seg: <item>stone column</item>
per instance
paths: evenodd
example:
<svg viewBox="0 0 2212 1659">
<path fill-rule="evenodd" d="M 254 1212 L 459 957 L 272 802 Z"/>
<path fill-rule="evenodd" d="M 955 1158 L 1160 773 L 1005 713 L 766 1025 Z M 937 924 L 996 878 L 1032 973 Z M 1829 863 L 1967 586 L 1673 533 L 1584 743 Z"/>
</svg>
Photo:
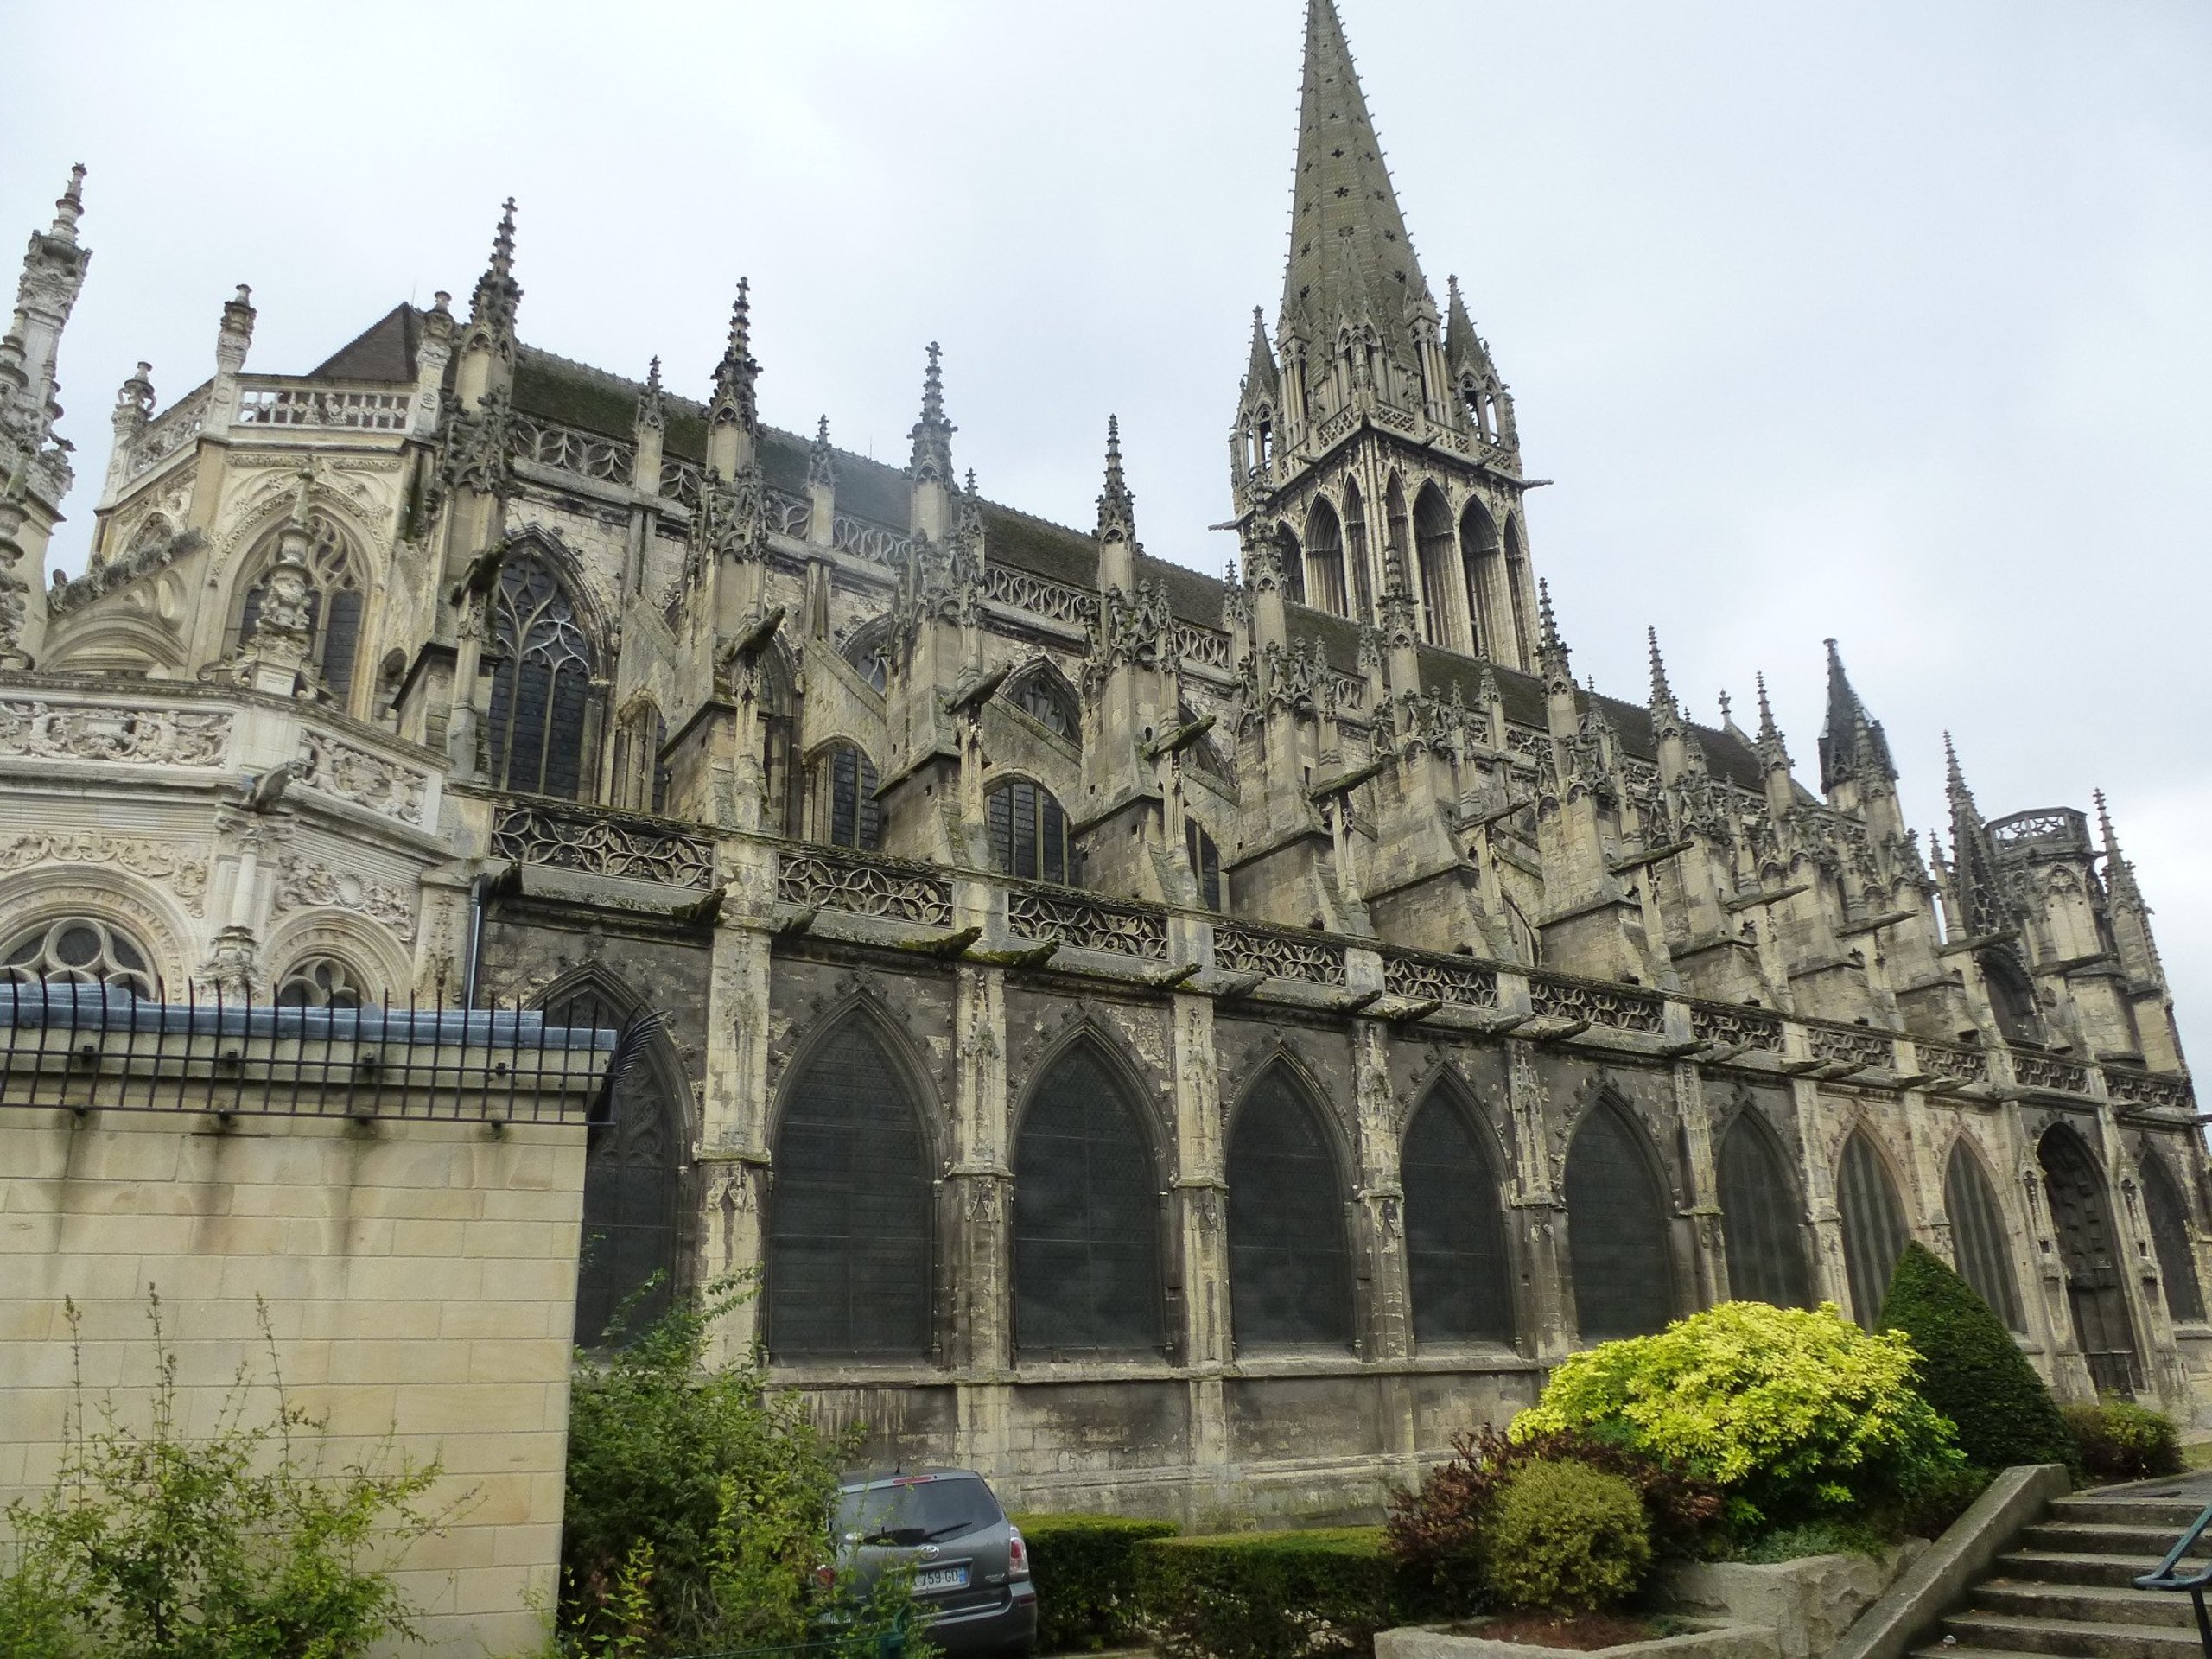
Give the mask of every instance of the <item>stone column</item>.
<svg viewBox="0 0 2212 1659">
<path fill-rule="evenodd" d="M 947 1176 L 945 1268 L 950 1299 L 945 1358 L 959 1380 L 957 1443 L 963 1463 L 980 1470 L 1009 1474 L 1006 1428 L 1007 1383 L 1013 1363 L 1012 1199 L 1003 968 L 963 963 L 957 969 L 953 1023 L 955 1068 L 951 1157 Z"/>
<path fill-rule="evenodd" d="M 1230 1360 L 1224 1137 L 1211 997 L 1192 992 L 1172 995 L 1175 1146 L 1171 1223 L 1179 1261 L 1169 1264 L 1170 1283 L 1180 1285 L 1179 1359 L 1191 1377 L 1187 1403 L 1190 1454 L 1195 1484 L 1210 1478 L 1219 1484 L 1230 1459 L 1221 1369 Z"/>
<path fill-rule="evenodd" d="M 771 1104 L 767 1096 L 773 851 L 759 842 L 730 840 L 718 849 L 718 868 L 725 878 L 725 907 L 713 937 L 702 1079 L 697 1085 L 702 1217 L 695 1268 L 702 1284 L 733 1274 L 758 1274 L 765 1262 L 764 1211 L 770 1185 Z M 715 1336 L 716 1356 L 726 1360 L 747 1352 L 766 1336 L 761 1304 L 754 1298 L 741 1304 Z"/>
<path fill-rule="evenodd" d="M 1672 1068 L 1676 1110 L 1682 1126 L 1691 1199 L 1684 1213 L 1692 1224 L 1695 1290 L 1699 1308 L 1711 1307 L 1730 1299 L 1724 1217 L 1719 1197 L 1710 1114 L 1704 1092 L 1701 1070 L 1693 1061 L 1677 1061 Z"/>
<path fill-rule="evenodd" d="M 1403 1202 L 1398 1110 L 1388 1071 L 1387 1024 L 1372 1019 L 1352 1021 L 1358 1169 L 1357 1205 L 1363 1234 L 1358 1253 L 1365 1268 L 1366 1294 L 1361 1345 L 1363 1359 L 1402 1359 L 1412 1352 L 1408 1270 L 1402 1224 Z"/>
<path fill-rule="evenodd" d="M 1848 1277 L 1844 1261 L 1840 1216 L 1836 1204 L 1834 1171 L 1826 1152 L 1827 1139 L 1816 1084 L 1802 1077 L 1792 1080 L 1791 1088 L 1804 1160 L 1805 1195 L 1815 1244 L 1812 1266 L 1815 1297 L 1849 1308 Z M 1787 1039 L 1794 1048 L 1804 1043 L 1802 1029 L 1792 1025 Z"/>
<path fill-rule="evenodd" d="M 1549 1364 L 1571 1352 L 1575 1336 L 1567 1220 L 1563 1200 L 1554 1179 L 1546 1103 L 1531 1045 L 1510 1039 L 1504 1043 L 1516 1157 L 1516 1178 L 1507 1197 L 1527 1299 L 1520 1314 L 1530 1356 Z M 1501 982 L 1501 1004 L 1505 1001 L 1506 986 Z"/>
</svg>

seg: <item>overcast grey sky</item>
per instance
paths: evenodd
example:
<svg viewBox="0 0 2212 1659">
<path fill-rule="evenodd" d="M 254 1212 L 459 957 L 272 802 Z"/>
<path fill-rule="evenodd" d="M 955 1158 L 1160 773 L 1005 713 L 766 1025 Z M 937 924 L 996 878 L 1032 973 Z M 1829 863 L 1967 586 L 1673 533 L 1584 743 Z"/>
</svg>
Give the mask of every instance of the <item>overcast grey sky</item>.
<svg viewBox="0 0 2212 1659">
<path fill-rule="evenodd" d="M 2206 548 L 2212 410 L 2212 13 L 2200 0 L 1811 4 L 1339 0 L 1418 251 L 1435 289 L 1454 270 L 1516 395 L 1534 498 L 1530 552 L 1553 588 L 1579 670 L 1641 697 L 1647 622 L 1699 718 L 1764 669 L 1802 777 L 1815 783 L 1824 635 L 1839 636 L 1857 685 L 1891 734 L 1916 823 L 1939 821 L 1945 727 L 1989 816 L 2107 793 L 2152 903 L 2188 1031 L 2212 1004 L 2212 672 Z M 208 375 L 219 302 L 243 280 L 261 308 L 252 368 L 302 372 L 398 301 L 472 286 L 502 196 L 518 196 L 524 339 L 632 374 L 658 353 L 676 388 L 704 390 L 738 274 L 750 274 L 766 417 L 797 429 L 826 410 L 840 442 L 900 461 L 928 340 L 944 341 L 957 456 L 995 497 L 1071 524 L 1090 523 L 1105 415 L 1120 412 L 1143 538 L 1155 554 L 1217 569 L 1230 552 L 1225 438 L 1255 302 L 1274 317 L 1287 244 L 1302 0 L 815 0 L 710 5 L 44 5 L 0 0 L 10 94 L 0 103 L 0 232 L 44 223 L 69 162 L 85 161 L 91 275 L 60 363 L 81 476 L 59 562 L 80 565 L 113 390 L 143 356 L 166 403 Z"/>
</svg>

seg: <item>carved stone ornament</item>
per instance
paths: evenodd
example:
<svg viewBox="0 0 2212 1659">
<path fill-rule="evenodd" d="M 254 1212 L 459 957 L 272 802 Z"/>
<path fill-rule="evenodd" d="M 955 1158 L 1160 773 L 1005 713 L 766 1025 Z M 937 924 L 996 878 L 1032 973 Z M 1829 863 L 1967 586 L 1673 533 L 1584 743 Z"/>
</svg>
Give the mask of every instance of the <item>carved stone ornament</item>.
<svg viewBox="0 0 2212 1659">
<path fill-rule="evenodd" d="M 183 901 L 195 916 L 200 912 L 207 886 L 208 868 L 206 861 L 187 857 L 158 842 L 88 833 L 31 832 L 0 841 L 0 869 L 11 870 L 48 862 L 107 863 L 160 883 L 168 893 Z"/>
<path fill-rule="evenodd" d="M 63 760 L 207 767 L 222 766 L 227 752 L 233 717 L 229 712 L 196 712 L 97 704 L 57 704 L 30 698 L 0 698 L 0 753 Z"/>
<path fill-rule="evenodd" d="M 416 825 L 423 823 L 429 776 L 317 730 L 311 728 L 304 734 L 298 781 L 308 786 L 378 814 Z"/>
<path fill-rule="evenodd" d="M 411 943 L 416 934 L 416 912 L 411 897 L 392 884 L 372 882 L 350 871 L 339 871 L 297 855 L 284 855 L 278 862 L 275 908 L 278 913 L 317 906 L 341 909 L 386 926 L 404 942 Z"/>
</svg>

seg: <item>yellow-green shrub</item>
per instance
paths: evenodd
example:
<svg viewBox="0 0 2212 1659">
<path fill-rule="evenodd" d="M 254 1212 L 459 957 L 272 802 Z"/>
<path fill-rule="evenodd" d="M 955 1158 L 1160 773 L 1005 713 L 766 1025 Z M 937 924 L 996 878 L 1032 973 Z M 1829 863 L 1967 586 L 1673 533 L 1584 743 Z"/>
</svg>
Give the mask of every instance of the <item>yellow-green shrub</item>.
<svg viewBox="0 0 2212 1659">
<path fill-rule="evenodd" d="M 1652 1554 L 1643 1503 L 1628 1481 L 1581 1463 L 1566 1460 L 1526 1464 L 1506 1483 L 1488 1529 L 1485 1574 L 1494 1599 L 1505 1609 L 1579 1613 L 1611 1609 L 1637 1593 L 1649 1567 Z"/>
<path fill-rule="evenodd" d="M 1747 1301 L 1726 1303 L 1671 1325 L 1657 1335 L 1608 1343 L 1571 1357 L 1556 1370 L 1538 1403 L 1513 1421 L 1512 1438 L 1573 1428 L 1621 1439 L 1722 1487 L 1738 1526 L 1788 1525 L 1856 1508 L 1896 1506 L 1948 1479 L 1964 1465 L 1951 1427 L 1912 1388 L 1916 1352 L 1901 1332 L 1871 1333 L 1842 1319 L 1832 1304 L 1811 1312 Z"/>
</svg>

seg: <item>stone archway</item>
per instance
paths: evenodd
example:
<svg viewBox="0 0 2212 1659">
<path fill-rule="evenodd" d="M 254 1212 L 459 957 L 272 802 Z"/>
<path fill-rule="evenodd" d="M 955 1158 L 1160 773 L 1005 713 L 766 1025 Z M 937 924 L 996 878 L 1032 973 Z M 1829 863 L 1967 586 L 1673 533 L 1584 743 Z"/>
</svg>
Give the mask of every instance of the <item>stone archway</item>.
<svg viewBox="0 0 2212 1659">
<path fill-rule="evenodd" d="M 2142 1383 L 2141 1363 L 2128 1307 L 2119 1239 L 2101 1173 L 2077 1135 L 2062 1125 L 2044 1134 L 2037 1148 L 2066 1278 L 2067 1296 L 2077 1344 L 2097 1391 L 2131 1396 Z"/>
</svg>

